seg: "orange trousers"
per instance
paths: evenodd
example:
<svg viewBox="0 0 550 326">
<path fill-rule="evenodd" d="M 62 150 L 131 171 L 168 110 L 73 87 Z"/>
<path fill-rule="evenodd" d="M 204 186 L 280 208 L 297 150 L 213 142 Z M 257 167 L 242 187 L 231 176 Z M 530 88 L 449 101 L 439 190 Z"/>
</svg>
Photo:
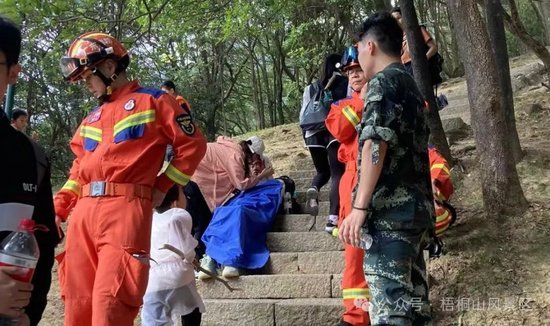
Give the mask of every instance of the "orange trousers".
<svg viewBox="0 0 550 326">
<path fill-rule="evenodd" d="M 368 311 L 365 311 L 362 304 L 365 298 L 369 298 L 368 288 L 363 269 L 364 252 L 362 249 L 346 244 L 344 252 L 345 261 L 342 281 L 343 301 L 345 309 L 343 317 L 343 321 L 355 326 L 361 326 L 370 325 L 370 321 Z M 341 178 L 339 187 L 340 197 L 340 205 L 339 226 L 346 216 L 351 212 L 352 206 L 352 193 L 357 181 L 356 161 L 346 163 L 346 169 Z"/>
<path fill-rule="evenodd" d="M 65 326 L 132 326 L 139 311 L 147 285 L 149 272 L 148 255 L 150 247 L 151 221 L 152 209 L 150 200 L 129 196 L 116 197 L 80 198 L 75 207 L 69 222 L 64 254 L 60 254 L 59 277 L 62 298 L 65 304 Z"/>
</svg>

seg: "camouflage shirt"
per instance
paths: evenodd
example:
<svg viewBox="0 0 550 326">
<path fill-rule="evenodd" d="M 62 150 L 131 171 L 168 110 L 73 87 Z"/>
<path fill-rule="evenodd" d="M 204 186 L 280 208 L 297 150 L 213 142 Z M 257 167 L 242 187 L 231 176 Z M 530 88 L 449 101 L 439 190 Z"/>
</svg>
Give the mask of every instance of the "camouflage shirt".
<svg viewBox="0 0 550 326">
<path fill-rule="evenodd" d="M 371 155 L 373 164 L 383 164 L 382 172 L 373 193 L 367 218 L 368 227 L 378 230 L 404 230 L 433 228 L 434 216 L 428 154 L 428 139 L 429 133 L 423 98 L 414 81 L 401 64 L 394 63 L 375 75 L 369 82 L 362 119 L 357 128 L 359 139 L 358 165 L 360 175 L 360 167 L 365 140 L 372 139 Z M 379 162 L 379 141 L 385 141 L 388 146 L 384 162 Z"/>
</svg>

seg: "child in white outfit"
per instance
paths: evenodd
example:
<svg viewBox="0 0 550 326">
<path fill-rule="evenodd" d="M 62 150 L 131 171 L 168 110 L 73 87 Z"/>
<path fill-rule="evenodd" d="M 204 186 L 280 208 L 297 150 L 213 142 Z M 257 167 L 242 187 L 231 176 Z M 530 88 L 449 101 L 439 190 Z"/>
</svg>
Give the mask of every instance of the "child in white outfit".
<svg viewBox="0 0 550 326">
<path fill-rule="evenodd" d="M 197 291 L 195 282 L 194 269 L 192 263 L 195 257 L 195 248 L 198 243 L 191 234 L 192 220 L 188 212 L 180 207 L 185 207 L 186 199 L 180 186 L 174 186 L 168 191 L 164 200 L 160 206 L 156 208 L 153 215 L 150 254 L 152 258 L 148 286 L 144 298 L 144 305 L 141 313 L 142 325 L 150 326 L 171 325 L 179 325 L 179 319 L 186 326 L 199 326 L 201 321 L 201 315 L 205 310 L 203 301 Z M 165 244 L 170 244 L 185 254 L 185 261 L 169 250 L 158 250 Z"/>
</svg>

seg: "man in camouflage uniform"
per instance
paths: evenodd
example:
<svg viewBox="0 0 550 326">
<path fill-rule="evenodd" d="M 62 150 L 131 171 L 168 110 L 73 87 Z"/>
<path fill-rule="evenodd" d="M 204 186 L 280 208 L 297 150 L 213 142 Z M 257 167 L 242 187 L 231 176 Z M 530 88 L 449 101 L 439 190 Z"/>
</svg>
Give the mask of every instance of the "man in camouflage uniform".
<svg viewBox="0 0 550 326">
<path fill-rule="evenodd" d="M 370 316 L 372 325 L 430 325 L 431 317 L 426 278 L 426 268 L 422 252 L 433 229 L 433 208 L 428 155 L 428 128 L 423 106 L 424 101 L 413 79 L 404 69 L 400 61 L 402 32 L 396 21 L 387 13 L 381 13 L 370 16 L 363 24 L 358 34 L 359 62 L 369 81 L 362 121 L 358 127 L 359 143 L 359 155 L 358 164 L 359 182 L 355 191 L 352 211 L 342 224 L 339 237 L 346 243 L 358 246 L 362 232 L 368 232 L 373 238 L 372 246 L 365 253 L 364 268 L 371 295 Z"/>
</svg>

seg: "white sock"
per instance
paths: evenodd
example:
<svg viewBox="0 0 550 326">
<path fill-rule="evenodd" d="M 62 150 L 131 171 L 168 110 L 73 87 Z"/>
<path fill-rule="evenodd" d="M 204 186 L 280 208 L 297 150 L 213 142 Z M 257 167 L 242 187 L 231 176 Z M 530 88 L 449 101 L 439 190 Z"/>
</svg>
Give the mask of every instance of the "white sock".
<svg viewBox="0 0 550 326">
<path fill-rule="evenodd" d="M 334 225 L 337 225 L 338 220 L 338 216 L 336 215 L 329 215 L 328 217 L 328 221 Z"/>
</svg>

